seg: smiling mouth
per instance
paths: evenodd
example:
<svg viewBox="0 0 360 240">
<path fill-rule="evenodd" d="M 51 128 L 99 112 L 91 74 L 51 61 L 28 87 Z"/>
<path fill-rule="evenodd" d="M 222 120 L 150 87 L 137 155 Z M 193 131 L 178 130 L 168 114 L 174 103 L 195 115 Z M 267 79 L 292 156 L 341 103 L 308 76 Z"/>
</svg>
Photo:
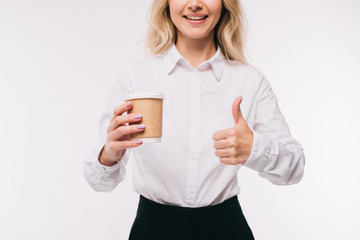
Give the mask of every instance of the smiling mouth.
<svg viewBox="0 0 360 240">
<path fill-rule="evenodd" d="M 206 15 L 204 16 L 184 16 L 186 19 L 191 20 L 198 21 L 206 19 L 208 16 Z"/>
</svg>

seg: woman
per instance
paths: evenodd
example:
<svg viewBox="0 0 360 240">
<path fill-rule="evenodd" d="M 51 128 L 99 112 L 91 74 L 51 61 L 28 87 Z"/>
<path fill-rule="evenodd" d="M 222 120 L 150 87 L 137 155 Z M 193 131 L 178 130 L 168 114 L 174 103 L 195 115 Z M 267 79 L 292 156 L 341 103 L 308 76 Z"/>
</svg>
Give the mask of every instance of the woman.
<svg viewBox="0 0 360 240">
<path fill-rule="evenodd" d="M 130 234 L 130 239 L 215 239 L 219 240 L 234 239 L 255 239 L 243 214 L 237 198 L 239 191 L 236 174 L 241 166 L 249 167 L 274 184 L 285 185 L 298 183 L 303 176 L 304 156 L 301 145 L 291 137 L 288 127 L 279 109 L 276 98 L 268 82 L 258 70 L 247 64 L 243 54 L 243 32 L 240 7 L 238 0 L 154 0 L 151 10 L 151 21 L 147 40 L 152 56 L 129 66 L 113 88 L 101 122 L 101 132 L 99 146 L 85 162 L 84 168 L 87 181 L 97 191 L 111 191 L 124 179 L 126 167 L 131 151 L 133 152 L 134 189 L 141 195 L 136 218 Z M 143 131 L 147 127 L 141 123 L 141 113 L 125 114 L 132 107 L 131 103 L 124 104 L 121 98 L 135 91 L 161 91 L 165 94 L 162 144 L 142 144 L 142 139 L 130 140 L 130 134 Z M 138 123 L 130 126 L 129 123 Z"/>
</svg>

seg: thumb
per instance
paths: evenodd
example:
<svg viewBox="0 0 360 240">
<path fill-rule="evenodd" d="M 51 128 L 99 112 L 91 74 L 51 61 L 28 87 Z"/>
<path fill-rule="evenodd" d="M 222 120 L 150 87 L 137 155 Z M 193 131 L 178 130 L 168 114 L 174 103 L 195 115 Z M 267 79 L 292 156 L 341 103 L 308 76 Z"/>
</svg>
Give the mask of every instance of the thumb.
<svg viewBox="0 0 360 240">
<path fill-rule="evenodd" d="M 240 105 L 242 101 L 242 97 L 237 97 L 234 101 L 232 107 L 232 113 L 234 120 L 236 126 L 240 121 L 242 121 L 244 119 L 240 109 Z"/>
</svg>

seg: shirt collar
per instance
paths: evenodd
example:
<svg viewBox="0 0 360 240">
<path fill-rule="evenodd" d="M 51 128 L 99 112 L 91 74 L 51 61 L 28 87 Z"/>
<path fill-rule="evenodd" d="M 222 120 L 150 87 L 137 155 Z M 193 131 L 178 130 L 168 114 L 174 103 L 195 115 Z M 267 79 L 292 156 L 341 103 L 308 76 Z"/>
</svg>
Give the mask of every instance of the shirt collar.
<svg viewBox="0 0 360 240">
<path fill-rule="evenodd" d="M 221 52 L 219 46 L 215 54 L 208 60 L 202 63 L 197 69 L 201 71 L 206 65 L 210 64 L 212 68 L 213 72 L 216 77 L 217 80 L 220 81 L 222 74 L 224 70 L 225 62 L 225 58 Z M 180 60 L 185 61 L 183 62 L 189 63 L 182 56 L 178 51 L 175 45 L 173 45 L 164 56 L 164 61 L 167 72 L 169 74 L 172 72 Z"/>
</svg>

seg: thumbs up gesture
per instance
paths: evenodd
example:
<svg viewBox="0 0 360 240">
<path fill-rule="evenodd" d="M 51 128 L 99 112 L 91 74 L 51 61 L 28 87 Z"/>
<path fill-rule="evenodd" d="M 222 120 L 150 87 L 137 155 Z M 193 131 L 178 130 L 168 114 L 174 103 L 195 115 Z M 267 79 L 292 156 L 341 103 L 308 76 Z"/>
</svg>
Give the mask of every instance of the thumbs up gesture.
<svg viewBox="0 0 360 240">
<path fill-rule="evenodd" d="M 218 131 L 213 134 L 214 146 L 215 150 L 215 155 L 219 157 L 221 162 L 228 165 L 233 165 L 242 164 L 246 162 L 250 155 L 252 147 L 253 141 L 253 132 L 248 126 L 242 114 L 240 109 L 240 105 L 242 101 L 242 97 L 239 97 L 234 100 L 232 107 L 232 113 L 234 120 L 234 127 L 232 128 Z"/>
</svg>

